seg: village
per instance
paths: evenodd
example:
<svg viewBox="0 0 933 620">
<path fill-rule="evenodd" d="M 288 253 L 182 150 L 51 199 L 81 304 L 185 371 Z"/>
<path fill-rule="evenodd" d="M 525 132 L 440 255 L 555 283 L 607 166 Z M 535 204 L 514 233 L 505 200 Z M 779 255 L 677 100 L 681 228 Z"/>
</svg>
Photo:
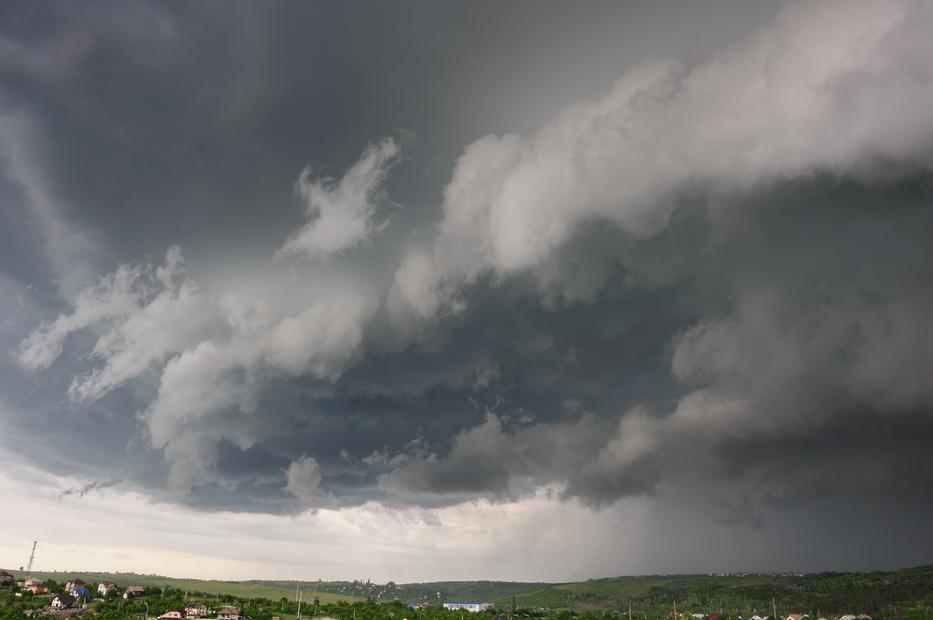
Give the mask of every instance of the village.
<svg viewBox="0 0 933 620">
<path fill-rule="evenodd" d="M 30 577 L 17 583 L 13 575 L 5 570 L 0 570 L 0 586 L 12 587 L 16 589 L 15 596 L 22 599 L 24 593 L 37 597 L 47 597 L 48 605 L 35 610 L 44 615 L 63 618 L 80 615 L 88 609 L 90 602 L 117 599 L 128 601 L 139 598 L 144 601 L 147 596 L 153 594 L 152 590 L 135 584 L 120 588 L 114 581 L 106 580 L 96 584 L 88 583 L 79 577 L 74 577 L 60 585 Z M 168 610 L 157 615 L 150 616 L 147 608 L 145 618 L 159 620 L 250 620 L 239 607 L 228 606 L 210 607 L 204 602 L 193 601 L 180 608 Z"/>
<path fill-rule="evenodd" d="M 197 593 L 166 592 L 166 586 L 120 585 L 110 579 L 91 584 L 77 575 L 62 583 L 30 577 L 17 581 L 13 574 L 0 569 L 0 586 L 9 589 L 15 599 L 33 602 L 24 616 L 29 617 L 43 616 L 53 618 L 100 617 L 105 605 L 111 617 L 141 618 L 145 620 L 253 620 L 242 607 L 231 603 L 233 597 L 216 595 L 212 597 Z M 304 617 L 328 620 L 351 613 L 350 618 L 357 620 L 357 605 L 399 609 L 398 614 L 391 610 L 386 615 L 392 620 L 426 620 L 426 614 L 431 613 L 463 620 L 466 615 L 475 615 L 485 620 L 519 620 L 523 617 L 532 618 L 556 617 L 560 620 L 575 617 L 573 612 L 540 608 L 518 612 L 513 604 L 510 608 L 497 610 L 493 603 L 478 601 L 450 601 L 437 604 L 416 603 L 404 604 L 400 601 L 381 602 L 370 599 L 365 603 L 351 605 L 344 601 L 337 603 L 345 608 L 339 614 L 320 604 L 315 595 L 313 602 L 305 601 Z M 659 617 L 666 620 L 872 620 L 871 616 L 864 614 L 849 614 L 818 616 L 796 613 L 781 616 L 774 611 L 770 614 L 727 614 L 712 612 L 677 610 L 676 602 L 670 612 Z M 300 620 L 302 616 L 302 593 L 297 590 L 294 602 L 283 598 L 278 603 L 281 613 L 262 613 L 263 620 Z M 607 615 L 605 609 L 599 617 L 616 620 L 635 620 L 647 618 L 646 614 L 639 613 L 634 616 L 630 608 Z M 374 616 L 360 609 L 360 620 Z M 169 600 L 183 603 L 164 608 Z M 273 607 L 258 608 L 266 612 Z M 595 615 L 585 611 L 582 616 Z M 277 602 L 265 601 L 271 606 Z"/>
</svg>

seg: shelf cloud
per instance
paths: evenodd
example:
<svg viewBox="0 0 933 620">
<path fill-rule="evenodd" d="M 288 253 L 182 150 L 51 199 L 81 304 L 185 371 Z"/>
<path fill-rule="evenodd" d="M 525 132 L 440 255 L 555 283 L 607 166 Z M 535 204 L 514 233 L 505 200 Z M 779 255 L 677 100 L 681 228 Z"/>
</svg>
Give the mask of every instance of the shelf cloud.
<svg viewBox="0 0 933 620">
<path fill-rule="evenodd" d="M 627 505 L 676 511 L 716 499 L 707 526 L 784 541 L 777 514 L 815 525 L 801 540 L 816 546 L 833 510 L 862 504 L 853 532 L 891 517 L 881 507 L 904 504 L 914 514 L 933 515 L 933 387 L 933 201 L 933 6 L 907 0 L 824 1 L 743 6 L 722 4 L 671 19 L 671 41 L 691 35 L 704 42 L 699 50 L 617 47 L 639 38 L 598 28 L 630 14 L 651 23 L 652 10 L 615 2 L 578 24 L 547 4 L 535 15 L 558 49 L 551 53 L 519 7 L 503 8 L 501 31 L 448 9 L 418 4 L 424 23 L 398 8 L 363 26 L 342 8 L 320 9 L 321 40 L 305 33 L 306 9 L 239 4 L 218 22 L 202 9 L 133 4 L 92 25 L 63 5 L 50 22 L 25 7 L 5 8 L 38 32 L 0 26 L 0 71 L 0 127 L 2 177 L 3 216 L 15 233 L 0 233 L 0 340 L 10 353 L 0 364 L 0 423 L 22 435 L 0 441 L 0 450 L 49 475 L 84 477 L 60 493 L 68 501 L 121 491 L 204 514 L 305 515 L 421 515 L 425 533 L 434 514 L 555 511 L 576 523 L 613 519 Z M 580 69 L 594 62 L 596 48 L 612 59 L 583 87 Z M 885 566 L 915 553 L 893 543 L 873 558 Z M 120 32 L 147 19 L 162 26 L 138 41 Z M 336 25 L 357 28 L 359 48 L 326 33 Z M 232 59 L 186 53 L 204 41 L 230 52 Z M 515 92 L 545 92 L 546 116 Z M 787 543 L 815 567 L 820 549 Z M 564 32 L 593 33 L 592 47 L 571 54 L 583 37 Z M 536 78 L 533 68 L 547 65 L 562 79 Z M 439 41 L 474 41 L 469 55 Z M 734 566 L 736 556 L 721 555 L 716 566 Z"/>
</svg>

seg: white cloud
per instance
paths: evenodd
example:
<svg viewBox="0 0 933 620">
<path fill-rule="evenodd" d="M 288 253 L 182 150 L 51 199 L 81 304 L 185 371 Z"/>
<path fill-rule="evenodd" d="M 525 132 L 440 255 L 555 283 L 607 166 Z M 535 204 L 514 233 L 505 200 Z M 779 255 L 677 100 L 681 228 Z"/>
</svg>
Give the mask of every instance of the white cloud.
<svg viewBox="0 0 933 620">
<path fill-rule="evenodd" d="M 393 139 L 387 138 L 377 144 L 370 145 L 355 164 L 349 168 L 339 182 L 329 177 L 315 177 L 310 166 L 304 169 L 296 183 L 296 189 L 303 200 L 309 221 L 288 239 L 278 252 L 276 256 L 302 255 L 312 259 L 323 259 L 339 254 L 366 242 L 379 228 L 376 216 L 378 204 L 383 198 L 382 187 L 390 168 L 396 163 L 400 149 Z"/>
<path fill-rule="evenodd" d="M 72 385 L 71 396 L 82 399 L 96 398 L 126 380 L 138 375 L 152 363 L 185 344 L 188 331 L 202 329 L 203 302 L 194 283 L 183 277 L 184 260 L 179 249 L 169 248 L 164 265 L 120 265 L 117 269 L 101 278 L 97 284 L 81 291 L 72 302 L 72 312 L 60 315 L 54 322 L 43 324 L 29 335 L 20 346 L 19 357 L 24 366 L 33 370 L 49 367 L 60 354 L 65 339 L 72 333 L 105 323 L 110 327 L 97 341 L 93 355 L 106 361 L 106 365 L 89 376 L 77 378 Z"/>
<path fill-rule="evenodd" d="M 585 222 L 604 218 L 635 236 L 651 236 L 664 228 L 682 193 L 694 187 L 728 193 L 744 191 L 764 183 L 822 172 L 873 180 L 933 166 L 929 145 L 933 136 L 933 84 L 929 71 L 933 40 L 924 34 L 933 26 L 933 12 L 926 4 L 882 0 L 856 3 L 822 2 L 790 5 L 772 26 L 741 44 L 721 51 L 712 61 L 689 70 L 675 63 L 649 64 L 624 76 L 604 99 L 576 104 L 528 139 L 514 135 L 485 136 L 466 148 L 444 193 L 443 219 L 429 248 L 413 248 L 396 274 L 389 307 L 399 324 L 460 310 L 459 291 L 485 275 L 500 277 L 538 267 Z"/>
<path fill-rule="evenodd" d="M 311 304 L 294 314 L 280 303 L 245 300 L 233 294 L 216 295 L 205 291 L 185 273 L 185 263 L 179 248 L 172 247 L 161 265 L 122 265 L 76 296 L 71 312 L 37 328 L 21 343 L 18 355 L 23 366 L 35 370 L 49 367 L 59 355 L 69 334 L 92 328 L 99 334 L 88 360 L 97 367 L 73 380 L 68 393 L 74 401 L 92 401 L 150 370 L 159 374 L 157 397 L 147 407 L 144 418 L 153 447 L 162 448 L 169 466 L 168 487 L 183 493 L 193 486 L 214 481 L 211 470 L 216 459 L 216 442 L 225 438 L 246 449 L 270 430 L 260 419 L 257 403 L 267 382 L 279 376 L 302 376 L 335 382 L 362 352 L 364 327 L 376 310 L 374 300 L 356 296 L 335 296 Z M 214 417 L 233 410 L 247 418 L 241 425 L 224 424 Z"/>
</svg>

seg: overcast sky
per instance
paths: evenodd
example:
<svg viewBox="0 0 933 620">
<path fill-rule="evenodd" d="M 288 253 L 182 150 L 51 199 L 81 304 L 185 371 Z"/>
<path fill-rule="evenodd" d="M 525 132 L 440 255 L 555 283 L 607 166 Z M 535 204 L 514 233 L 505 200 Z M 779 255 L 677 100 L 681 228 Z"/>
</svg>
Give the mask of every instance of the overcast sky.
<svg viewBox="0 0 933 620">
<path fill-rule="evenodd" d="M 637 573 L 888 568 L 933 562 L 933 37 L 933 4 L 927 1 L 751 2 L 428 2 L 25 2 L 0 4 L 0 518 L 0 567 L 19 568 L 38 539 L 37 569 L 119 570 L 214 578 L 469 579 L 564 580 Z"/>
</svg>

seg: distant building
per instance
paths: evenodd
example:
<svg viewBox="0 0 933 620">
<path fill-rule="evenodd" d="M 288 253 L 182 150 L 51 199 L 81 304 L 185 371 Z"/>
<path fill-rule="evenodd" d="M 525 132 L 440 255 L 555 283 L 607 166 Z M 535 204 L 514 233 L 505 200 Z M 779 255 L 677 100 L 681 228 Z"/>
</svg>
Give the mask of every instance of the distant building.
<svg viewBox="0 0 933 620">
<path fill-rule="evenodd" d="M 5 571 L 0 570 L 0 585 L 8 585 L 12 583 L 14 579 L 13 575 Z"/>
<path fill-rule="evenodd" d="M 186 618 L 205 618 L 208 614 L 208 609 L 204 604 L 192 602 L 186 605 L 185 610 Z"/>
<path fill-rule="evenodd" d="M 91 592 L 87 588 L 81 587 L 77 587 L 70 591 L 72 596 L 76 597 L 86 597 L 91 596 Z"/>
<path fill-rule="evenodd" d="M 114 590 L 117 586 L 116 582 L 108 581 L 102 581 L 98 586 L 98 593 L 103 596 L 105 596 L 110 592 Z"/>
<path fill-rule="evenodd" d="M 247 617 L 242 614 L 242 610 L 240 608 L 230 607 L 225 607 L 219 611 L 217 616 L 217 620 L 247 620 Z"/>
<path fill-rule="evenodd" d="M 74 596 L 67 594 L 62 594 L 57 596 L 52 600 L 51 605 L 52 609 L 64 609 L 74 607 L 76 600 Z"/>
<path fill-rule="evenodd" d="M 46 584 L 37 579 L 28 579 L 23 582 L 23 589 L 34 594 L 48 594 L 51 590 Z"/>
<path fill-rule="evenodd" d="M 78 577 L 74 577 L 65 584 L 65 590 L 71 591 L 79 587 L 87 586 L 87 583 Z"/>
<path fill-rule="evenodd" d="M 185 618 L 185 613 L 184 609 L 176 609 L 167 611 L 158 617 L 158 620 L 181 620 Z"/>
<path fill-rule="evenodd" d="M 493 608 L 493 605 L 489 603 L 477 602 L 444 602 L 443 607 L 448 610 L 463 610 L 471 612 L 480 612 Z"/>
<path fill-rule="evenodd" d="M 123 599 L 129 599 L 136 596 L 140 596 L 144 594 L 144 588 L 139 586 L 130 586 L 126 588 L 123 594 Z"/>
</svg>

